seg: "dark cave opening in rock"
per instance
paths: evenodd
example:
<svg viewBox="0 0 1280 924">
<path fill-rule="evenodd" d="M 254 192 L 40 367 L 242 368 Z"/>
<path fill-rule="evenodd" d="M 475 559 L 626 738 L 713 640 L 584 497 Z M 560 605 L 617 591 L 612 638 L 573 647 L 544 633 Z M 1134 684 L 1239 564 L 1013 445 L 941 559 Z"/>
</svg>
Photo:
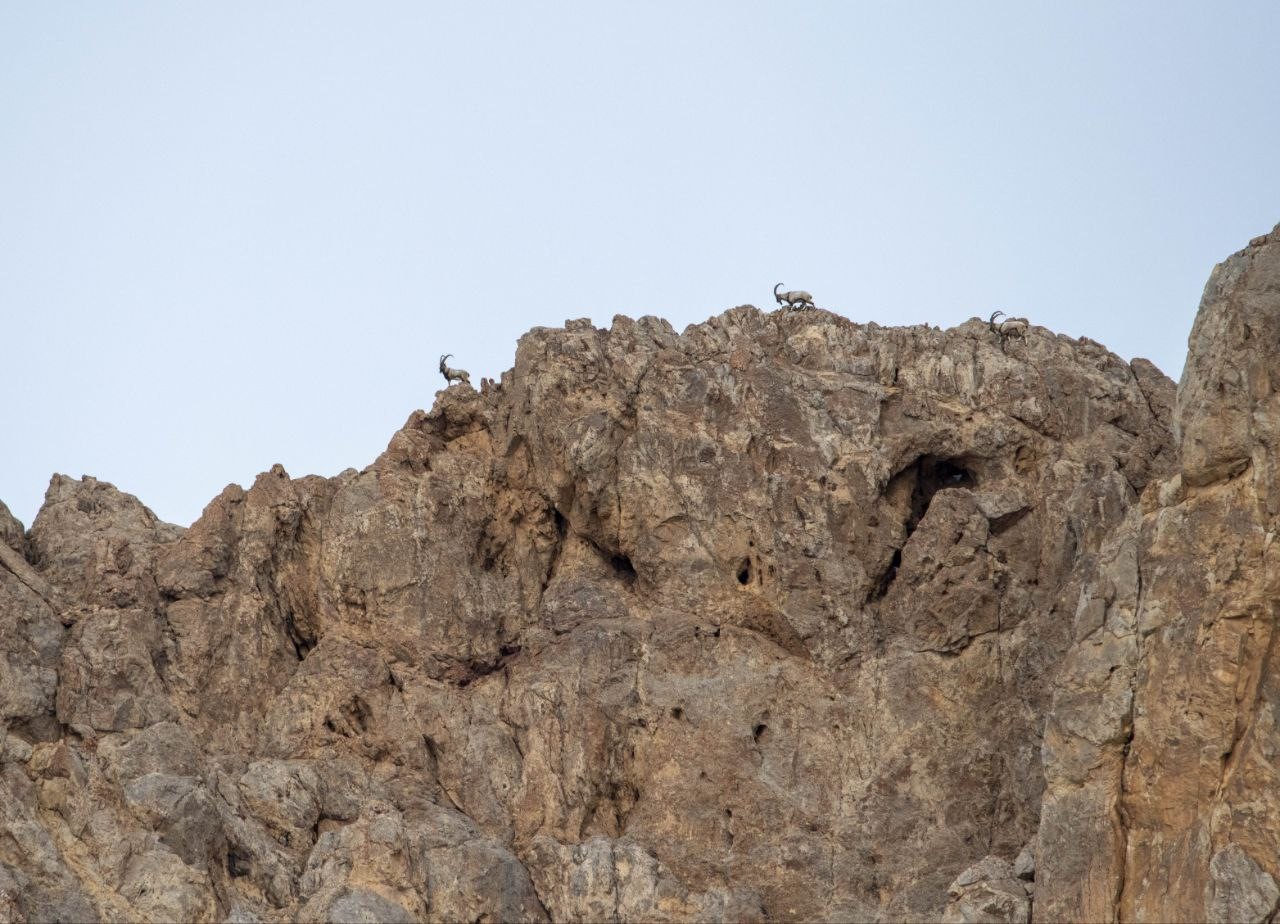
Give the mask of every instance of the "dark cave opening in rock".
<svg viewBox="0 0 1280 924">
<path fill-rule="evenodd" d="M 303 661 L 315 646 L 317 641 L 313 634 L 307 631 L 304 625 L 299 623 L 293 612 L 286 611 L 283 618 L 285 633 L 298 661 Z"/>
<path fill-rule="evenodd" d="M 934 498 L 939 491 L 949 488 L 973 488 L 977 486 L 977 480 L 972 471 L 971 463 L 966 458 L 938 458 L 926 455 L 921 457 L 896 477 L 908 476 L 912 482 L 910 498 L 910 513 L 906 520 L 904 541 L 909 538 L 926 514 Z"/>
<path fill-rule="evenodd" d="M 610 557 L 609 561 L 613 570 L 625 583 L 629 585 L 633 583 L 637 576 L 636 570 L 629 557 L 623 554 L 615 554 Z"/>
<path fill-rule="evenodd" d="M 901 510 L 903 523 L 901 544 L 895 547 L 887 562 L 872 585 L 867 598 L 871 602 L 881 599 L 887 594 L 898 574 L 902 563 L 902 550 L 926 515 L 937 493 L 948 488 L 975 488 L 978 483 L 971 460 L 965 457 L 941 457 L 923 454 L 894 475 L 885 490 L 885 497 Z"/>
</svg>

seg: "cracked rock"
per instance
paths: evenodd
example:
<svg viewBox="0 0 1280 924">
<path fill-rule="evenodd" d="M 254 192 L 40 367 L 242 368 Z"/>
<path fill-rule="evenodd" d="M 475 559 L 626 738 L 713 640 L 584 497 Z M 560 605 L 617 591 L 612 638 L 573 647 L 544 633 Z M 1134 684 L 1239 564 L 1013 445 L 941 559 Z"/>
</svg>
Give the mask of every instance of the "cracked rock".
<svg viewBox="0 0 1280 924">
<path fill-rule="evenodd" d="M 678 333 L 657 317 L 530 330 L 501 381 L 444 388 L 363 470 L 294 478 L 279 465 L 221 492 L 188 529 L 162 523 L 137 499 L 93 478 L 55 477 L 30 532 L 0 507 L 0 920 L 436 921 L 1043 920 L 1263 920 L 1276 913 L 1277 601 L 1280 597 L 1280 299 L 1280 237 L 1271 233 L 1221 264 L 1208 285 L 1178 387 L 1151 365 L 1031 324 L 1024 338 L 1006 339 L 979 318 L 949 330 L 861 324 L 824 310 L 766 312 L 740 305 Z"/>
</svg>

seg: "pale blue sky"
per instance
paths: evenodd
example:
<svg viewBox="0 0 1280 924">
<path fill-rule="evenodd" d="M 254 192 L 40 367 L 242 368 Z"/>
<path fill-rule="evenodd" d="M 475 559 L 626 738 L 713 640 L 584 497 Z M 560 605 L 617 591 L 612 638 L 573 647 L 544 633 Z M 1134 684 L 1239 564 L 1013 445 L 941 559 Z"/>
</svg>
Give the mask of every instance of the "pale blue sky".
<svg viewBox="0 0 1280 924">
<path fill-rule="evenodd" d="M 860 322 L 953 324 L 1000 307 L 1071 335 L 1089 335 L 1126 357 L 1147 356 L 1176 378 L 1199 294 L 1213 264 L 1280 220 L 1280 4 L 1270 3 L 478 3 L 0 3 L 0 337 L 6 396 L 0 404 L 0 497 L 30 526 L 51 473 L 93 474 L 139 496 L 165 519 L 187 525 L 222 487 L 282 462 L 294 476 L 366 466 L 414 408 L 429 406 L 440 384 L 435 358 L 447 351 L 477 379 L 509 368 L 521 332 L 569 318 L 661 314 L 679 328 L 745 301 L 768 307 L 774 282 L 810 289 L 821 304 Z"/>
</svg>

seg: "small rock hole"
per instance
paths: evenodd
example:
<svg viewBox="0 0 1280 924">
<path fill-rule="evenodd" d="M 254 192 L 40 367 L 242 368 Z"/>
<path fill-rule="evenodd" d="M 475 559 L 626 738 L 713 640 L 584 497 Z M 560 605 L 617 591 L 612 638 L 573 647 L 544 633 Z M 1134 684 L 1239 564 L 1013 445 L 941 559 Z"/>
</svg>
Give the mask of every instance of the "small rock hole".
<svg viewBox="0 0 1280 924">
<path fill-rule="evenodd" d="M 759 743 L 766 732 L 768 727 L 765 723 L 758 723 L 753 730 L 753 738 L 755 742 Z"/>
<path fill-rule="evenodd" d="M 671 708 L 670 713 L 671 717 L 678 720 L 682 719 L 684 715 L 684 711 L 682 707 L 677 706 Z"/>
<path fill-rule="evenodd" d="M 353 697 L 342 709 L 343 717 L 351 728 L 355 729 L 362 733 L 367 731 L 372 715 L 372 710 L 364 700 L 357 695 Z"/>
<path fill-rule="evenodd" d="M 247 875 L 251 872 L 249 858 L 233 849 L 228 851 L 226 858 L 226 866 L 228 874 L 232 878 L 239 878 Z"/>
<path fill-rule="evenodd" d="M 613 555 L 610 559 L 610 564 L 615 573 L 628 585 L 633 583 L 637 577 L 637 573 L 628 555 L 618 555 Z"/>
<path fill-rule="evenodd" d="M 737 572 L 737 579 L 740 584 L 745 586 L 749 584 L 751 580 L 751 564 L 749 559 L 744 559 L 740 565 Z"/>
</svg>

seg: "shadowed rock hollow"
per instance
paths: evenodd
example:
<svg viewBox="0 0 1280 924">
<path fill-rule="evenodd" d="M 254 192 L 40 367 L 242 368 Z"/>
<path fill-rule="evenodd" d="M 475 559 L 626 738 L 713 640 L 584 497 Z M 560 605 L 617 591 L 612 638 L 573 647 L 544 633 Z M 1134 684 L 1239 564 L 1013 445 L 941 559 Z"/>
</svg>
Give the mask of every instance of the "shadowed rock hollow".
<svg viewBox="0 0 1280 924">
<path fill-rule="evenodd" d="M 0 920 L 450 921 L 1268 919 L 1280 898 L 1274 628 L 1280 585 L 1274 530 L 1280 515 L 1280 234 L 1258 239 L 1213 272 L 1179 389 L 1150 364 L 1033 326 L 1024 340 L 1002 338 L 979 320 L 948 330 L 863 326 L 823 311 L 771 312 L 739 307 L 679 334 L 655 318 L 530 331 L 500 384 L 443 390 L 430 413 L 416 411 L 367 470 L 293 480 L 277 465 L 246 490 L 231 485 L 184 531 L 105 483 L 56 476 L 29 533 L 0 506 Z"/>
</svg>

